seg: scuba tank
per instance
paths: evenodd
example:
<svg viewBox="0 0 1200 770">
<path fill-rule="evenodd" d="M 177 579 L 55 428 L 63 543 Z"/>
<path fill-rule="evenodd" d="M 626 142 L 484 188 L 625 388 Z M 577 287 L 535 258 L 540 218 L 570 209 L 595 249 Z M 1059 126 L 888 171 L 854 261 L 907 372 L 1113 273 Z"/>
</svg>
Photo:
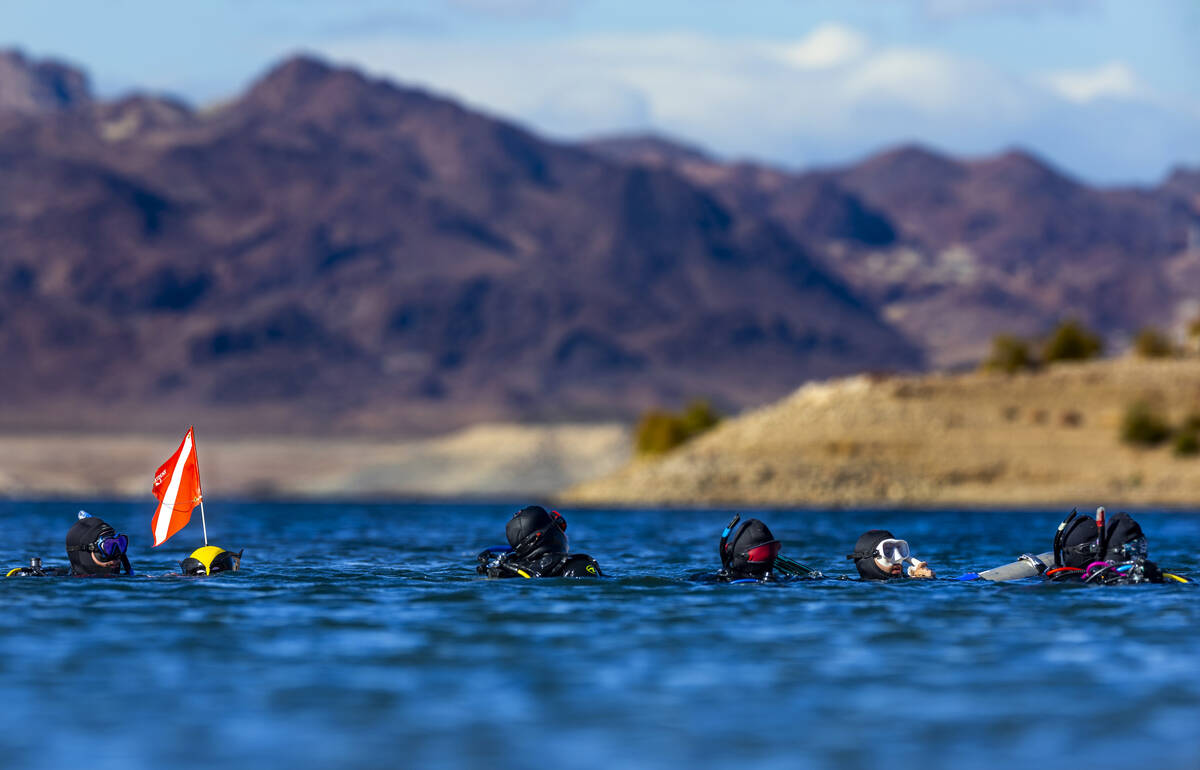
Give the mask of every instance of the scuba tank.
<svg viewBox="0 0 1200 770">
<path fill-rule="evenodd" d="M 11 570 L 6 573 L 6 577 L 48 576 L 63 573 L 57 568 L 51 568 L 49 571 L 42 566 L 42 560 L 36 556 L 30 559 L 29 566 L 18 567 Z"/>
</svg>

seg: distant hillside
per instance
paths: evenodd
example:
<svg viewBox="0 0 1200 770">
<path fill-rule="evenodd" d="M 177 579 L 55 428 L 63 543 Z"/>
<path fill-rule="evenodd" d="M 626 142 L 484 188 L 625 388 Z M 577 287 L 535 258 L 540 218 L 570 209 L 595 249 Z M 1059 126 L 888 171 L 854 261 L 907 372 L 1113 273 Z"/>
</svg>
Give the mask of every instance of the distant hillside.
<svg viewBox="0 0 1200 770">
<path fill-rule="evenodd" d="M 438 97 L 302 57 L 282 63 L 221 109 L 201 113 L 177 102 L 146 96 L 96 103 L 66 69 L 9 55 L 5 91 L 30 95 L 0 102 L 0 241 L 0 402 L 0 429 L 166 430 L 190 419 L 217 430 L 286 432 L 440 430 L 484 420 L 628 419 L 644 408 L 704 394 L 729 411 L 775 399 L 804 380 L 871 368 L 910 369 L 924 365 L 924 354 L 779 223 L 738 211 L 674 170 L 619 163 L 585 148 L 556 144 Z"/>
<path fill-rule="evenodd" d="M 301 57 L 283 62 L 221 108 L 199 112 L 178 101 L 140 94 L 109 102 L 92 97 L 84 73 L 67 65 L 0 54 L 0 358 L 0 430 L 176 430 L 183 418 L 225 433 L 372 433 L 442 431 L 481 421 L 631 420 L 641 410 L 706 395 L 727 413 L 769 402 L 808 380 L 865 371 L 901 371 L 974 362 L 999 330 L 1034 335 L 1075 314 L 1118 344 L 1143 325 L 1176 326 L 1200 309 L 1200 170 L 1179 169 L 1157 189 L 1091 189 L 1025 152 L 961 161 L 918 146 L 896 148 L 849 167 L 800 173 L 718 158 L 658 136 L 614 137 L 575 145 L 555 143 L 435 95 Z"/>
<path fill-rule="evenodd" d="M 1124 359 L 1053 367 L 1043 373 L 1012 376 L 980 373 L 883 378 L 863 376 L 806 385 L 781 401 L 729 421 L 661 458 L 638 460 L 614 474 L 572 487 L 561 496 L 571 504 L 884 505 L 1006 506 L 1157 504 L 1200 506 L 1200 457 L 1174 457 L 1170 449 L 1134 449 L 1119 442 L 1119 427 L 1126 408 L 1138 400 L 1154 405 L 1178 425 L 1186 415 L 1200 413 L 1200 359 L 1148 362 Z"/>
<path fill-rule="evenodd" d="M 1028 153 L 1017 151 L 965 162 L 918 146 L 900 147 L 846 168 L 794 173 L 748 163 L 727 163 L 705 158 L 687 147 L 672 149 L 662 141 L 634 143 L 636 152 L 610 138 L 593 147 L 615 159 L 675 170 L 710 192 L 737 215 L 776 222 L 924 349 L 932 363 L 945 366 L 974 362 L 981 358 L 991 337 L 1002 330 L 1030 335 L 1042 333 L 1065 316 L 1076 316 L 1118 342 L 1144 325 L 1177 326 L 1200 311 L 1200 170 L 1177 169 L 1159 188 L 1101 190 L 1081 184 Z"/>
</svg>

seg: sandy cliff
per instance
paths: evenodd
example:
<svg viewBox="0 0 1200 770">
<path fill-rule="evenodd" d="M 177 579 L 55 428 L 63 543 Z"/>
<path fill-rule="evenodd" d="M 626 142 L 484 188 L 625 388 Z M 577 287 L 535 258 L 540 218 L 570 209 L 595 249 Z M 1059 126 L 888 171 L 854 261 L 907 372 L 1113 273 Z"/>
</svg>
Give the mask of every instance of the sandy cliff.
<svg viewBox="0 0 1200 770">
<path fill-rule="evenodd" d="M 1200 408 L 1200 360 L 1145 362 L 1132 359 L 1056 366 L 1043 373 L 1010 376 L 979 373 L 888 378 L 856 377 L 806 385 L 786 399 L 727 422 L 710 433 L 661 458 L 638 460 L 612 475 L 571 487 L 562 497 L 573 504 L 694 503 L 751 503 L 773 505 L 1004 505 L 1128 503 L 1200 504 L 1200 458 L 1175 458 L 1169 448 L 1134 449 L 1119 442 L 1119 425 L 1127 405 L 1140 399 L 1162 407 L 1175 422 Z"/>
</svg>

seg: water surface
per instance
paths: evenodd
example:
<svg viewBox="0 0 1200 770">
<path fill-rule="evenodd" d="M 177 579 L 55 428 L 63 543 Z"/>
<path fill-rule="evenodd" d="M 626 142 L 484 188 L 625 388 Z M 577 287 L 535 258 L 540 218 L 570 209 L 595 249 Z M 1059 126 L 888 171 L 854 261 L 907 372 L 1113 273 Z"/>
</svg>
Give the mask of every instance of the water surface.
<svg viewBox="0 0 1200 770">
<path fill-rule="evenodd" d="M 1052 762 L 1172 768 L 1200 767 L 1200 585 L 1109 587 L 921 581 L 875 584 L 833 579 L 782 586 L 694 584 L 685 576 L 717 565 L 716 540 L 731 511 L 565 511 L 573 550 L 594 555 L 612 577 L 605 580 L 487 581 L 473 573 L 473 554 L 501 541 L 513 505 L 302 505 L 214 503 L 207 507 L 213 544 L 246 551 L 244 572 L 200 580 L 165 576 L 200 541 L 199 521 L 157 550 L 148 547 L 151 505 L 85 504 L 132 538 L 136 579 L 33 579 L 0 581 L 5 611 L 0 627 L 0 694 L 8 708 L 0 742 L 0 766 L 103 767 L 242 766 L 341 767 L 683 767 L 852 768 L 917 763 L 926 768 L 992 767 Z M 1004 563 L 1025 551 L 1047 551 L 1060 512 L 742 511 L 766 520 L 789 554 L 835 577 L 854 572 L 844 557 L 861 531 L 881 525 L 906 538 L 943 578 Z M 0 541 L 0 562 L 13 567 L 38 554 L 49 564 L 64 564 L 63 538 L 80 503 L 0 502 L 7 537 Z M 1138 513 L 1158 563 L 1200 576 L 1200 516 Z"/>
</svg>

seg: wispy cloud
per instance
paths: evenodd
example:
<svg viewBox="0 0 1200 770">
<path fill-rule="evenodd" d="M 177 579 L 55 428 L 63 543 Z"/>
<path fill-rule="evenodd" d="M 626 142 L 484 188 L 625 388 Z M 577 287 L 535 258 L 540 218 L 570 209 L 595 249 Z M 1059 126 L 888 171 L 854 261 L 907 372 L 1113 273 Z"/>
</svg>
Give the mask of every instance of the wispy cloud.
<svg viewBox="0 0 1200 770">
<path fill-rule="evenodd" d="M 1127 98 L 1135 96 L 1145 90 L 1130 67 L 1123 62 L 1113 61 L 1092 69 L 1049 73 L 1042 78 L 1047 85 L 1068 100 L 1078 103 L 1086 103 L 1102 98 Z"/>
<path fill-rule="evenodd" d="M 1151 104 L 1141 95 L 1142 83 L 1126 63 L 1107 64 L 1094 69 L 1026 77 L 1013 75 L 983 61 L 930 48 L 883 46 L 851 26 L 826 24 L 792 41 L 720 38 L 696 34 L 592 36 L 542 41 L 472 43 L 444 39 L 406 40 L 403 45 L 368 40 L 325 46 L 329 55 L 399 79 L 447 91 L 493 113 L 510 116 L 557 137 L 575 138 L 602 133 L 651 129 L 697 142 L 727 156 L 746 156 L 799 165 L 852 159 L 896 142 L 917 139 L 956 152 L 989 153 L 1016 144 L 1038 150 L 1085 177 L 1115 179 L 1144 178 L 1197 153 L 1183 138 L 1189 126 L 1200 133 L 1193 105 Z M 1144 126 L 1150 137 L 1156 124 L 1171 128 L 1142 143 L 1130 144 L 1120 124 Z"/>
<path fill-rule="evenodd" d="M 797 68 L 808 70 L 825 69 L 845 64 L 861 56 L 868 48 L 868 41 L 860 32 L 841 24 L 829 23 L 820 26 L 806 37 L 783 49 L 782 54 L 784 59 Z"/>
</svg>

